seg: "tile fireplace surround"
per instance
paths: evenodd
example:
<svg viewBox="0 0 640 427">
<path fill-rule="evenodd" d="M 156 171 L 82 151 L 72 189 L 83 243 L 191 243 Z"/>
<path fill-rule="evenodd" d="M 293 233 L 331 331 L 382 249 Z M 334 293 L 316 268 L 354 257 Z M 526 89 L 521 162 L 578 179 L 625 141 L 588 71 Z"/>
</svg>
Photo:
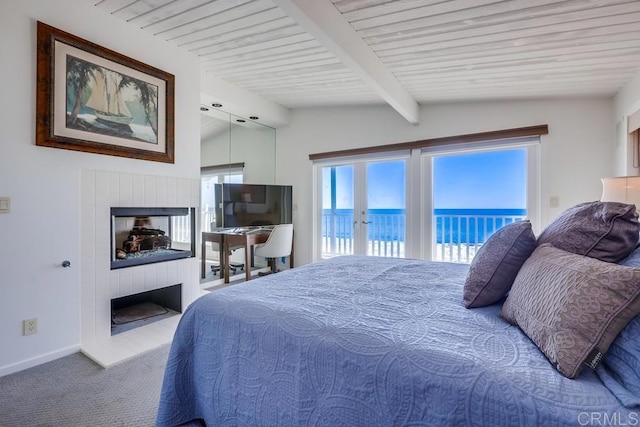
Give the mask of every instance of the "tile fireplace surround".
<svg viewBox="0 0 640 427">
<path fill-rule="evenodd" d="M 104 171 L 82 170 L 81 178 L 81 351 L 101 366 L 108 367 L 167 343 L 171 341 L 180 316 L 175 316 L 115 335 L 111 337 L 111 299 L 182 283 L 182 311 L 200 295 L 198 259 L 194 257 L 112 270 L 110 266 L 111 256 L 110 230 L 111 220 L 110 207 L 199 207 L 199 180 Z"/>
</svg>

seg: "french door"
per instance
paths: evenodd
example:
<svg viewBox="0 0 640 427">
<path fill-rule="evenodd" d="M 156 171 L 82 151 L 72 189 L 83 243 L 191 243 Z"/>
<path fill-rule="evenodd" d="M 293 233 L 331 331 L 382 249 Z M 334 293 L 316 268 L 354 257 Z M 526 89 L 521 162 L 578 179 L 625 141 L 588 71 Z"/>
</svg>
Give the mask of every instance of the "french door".
<svg viewBox="0 0 640 427">
<path fill-rule="evenodd" d="M 319 198 L 321 209 L 319 230 L 320 258 L 327 258 L 339 255 L 350 255 L 354 254 L 393 257 L 404 257 L 406 242 L 406 206 L 407 158 L 394 158 L 392 159 L 365 159 L 353 162 L 321 165 L 318 169 Z"/>
</svg>

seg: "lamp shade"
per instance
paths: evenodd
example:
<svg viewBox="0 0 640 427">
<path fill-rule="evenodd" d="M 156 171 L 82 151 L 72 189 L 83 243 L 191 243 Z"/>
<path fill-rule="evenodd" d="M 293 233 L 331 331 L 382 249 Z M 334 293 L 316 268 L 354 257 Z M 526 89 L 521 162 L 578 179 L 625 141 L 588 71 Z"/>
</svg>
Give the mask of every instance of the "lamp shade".
<svg viewBox="0 0 640 427">
<path fill-rule="evenodd" d="M 622 177 L 602 178 L 603 190 L 601 201 L 606 201 L 619 202 L 636 205 L 636 207 L 640 207 L 640 176 L 628 176 Z"/>
</svg>

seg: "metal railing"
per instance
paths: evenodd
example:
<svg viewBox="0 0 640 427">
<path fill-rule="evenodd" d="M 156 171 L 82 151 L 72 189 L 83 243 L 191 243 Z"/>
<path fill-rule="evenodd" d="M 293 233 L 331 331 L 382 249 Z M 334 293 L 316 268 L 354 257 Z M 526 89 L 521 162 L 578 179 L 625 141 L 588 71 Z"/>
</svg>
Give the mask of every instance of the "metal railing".
<svg viewBox="0 0 640 427">
<path fill-rule="evenodd" d="M 433 218 L 435 222 L 434 233 L 435 246 L 433 256 L 433 260 L 467 263 L 471 262 L 477 251 L 491 234 L 507 224 L 525 219 L 525 215 L 479 214 L 452 214 L 435 214 Z M 377 213 L 370 211 L 367 217 L 367 254 L 388 257 L 405 257 L 406 231 L 405 227 L 406 213 Z M 344 209 L 334 212 L 324 212 L 322 216 L 322 257 L 326 258 L 339 255 L 349 255 L 354 253 L 354 220 L 353 211 Z"/>
</svg>

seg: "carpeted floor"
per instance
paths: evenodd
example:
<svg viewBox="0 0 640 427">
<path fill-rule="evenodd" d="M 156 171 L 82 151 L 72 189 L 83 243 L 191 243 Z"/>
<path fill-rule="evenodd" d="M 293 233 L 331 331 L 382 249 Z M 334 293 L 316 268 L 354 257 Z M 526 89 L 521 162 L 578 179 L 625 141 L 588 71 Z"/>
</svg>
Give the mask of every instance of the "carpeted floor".
<svg viewBox="0 0 640 427">
<path fill-rule="evenodd" d="M 162 380 L 169 349 L 169 344 L 107 369 L 103 369 L 82 354 L 78 353 L 10 375 L 0 377 L 0 427 L 44 426 L 75 426 L 107 427 L 120 426 L 127 427 L 154 426 Z"/>
</svg>

